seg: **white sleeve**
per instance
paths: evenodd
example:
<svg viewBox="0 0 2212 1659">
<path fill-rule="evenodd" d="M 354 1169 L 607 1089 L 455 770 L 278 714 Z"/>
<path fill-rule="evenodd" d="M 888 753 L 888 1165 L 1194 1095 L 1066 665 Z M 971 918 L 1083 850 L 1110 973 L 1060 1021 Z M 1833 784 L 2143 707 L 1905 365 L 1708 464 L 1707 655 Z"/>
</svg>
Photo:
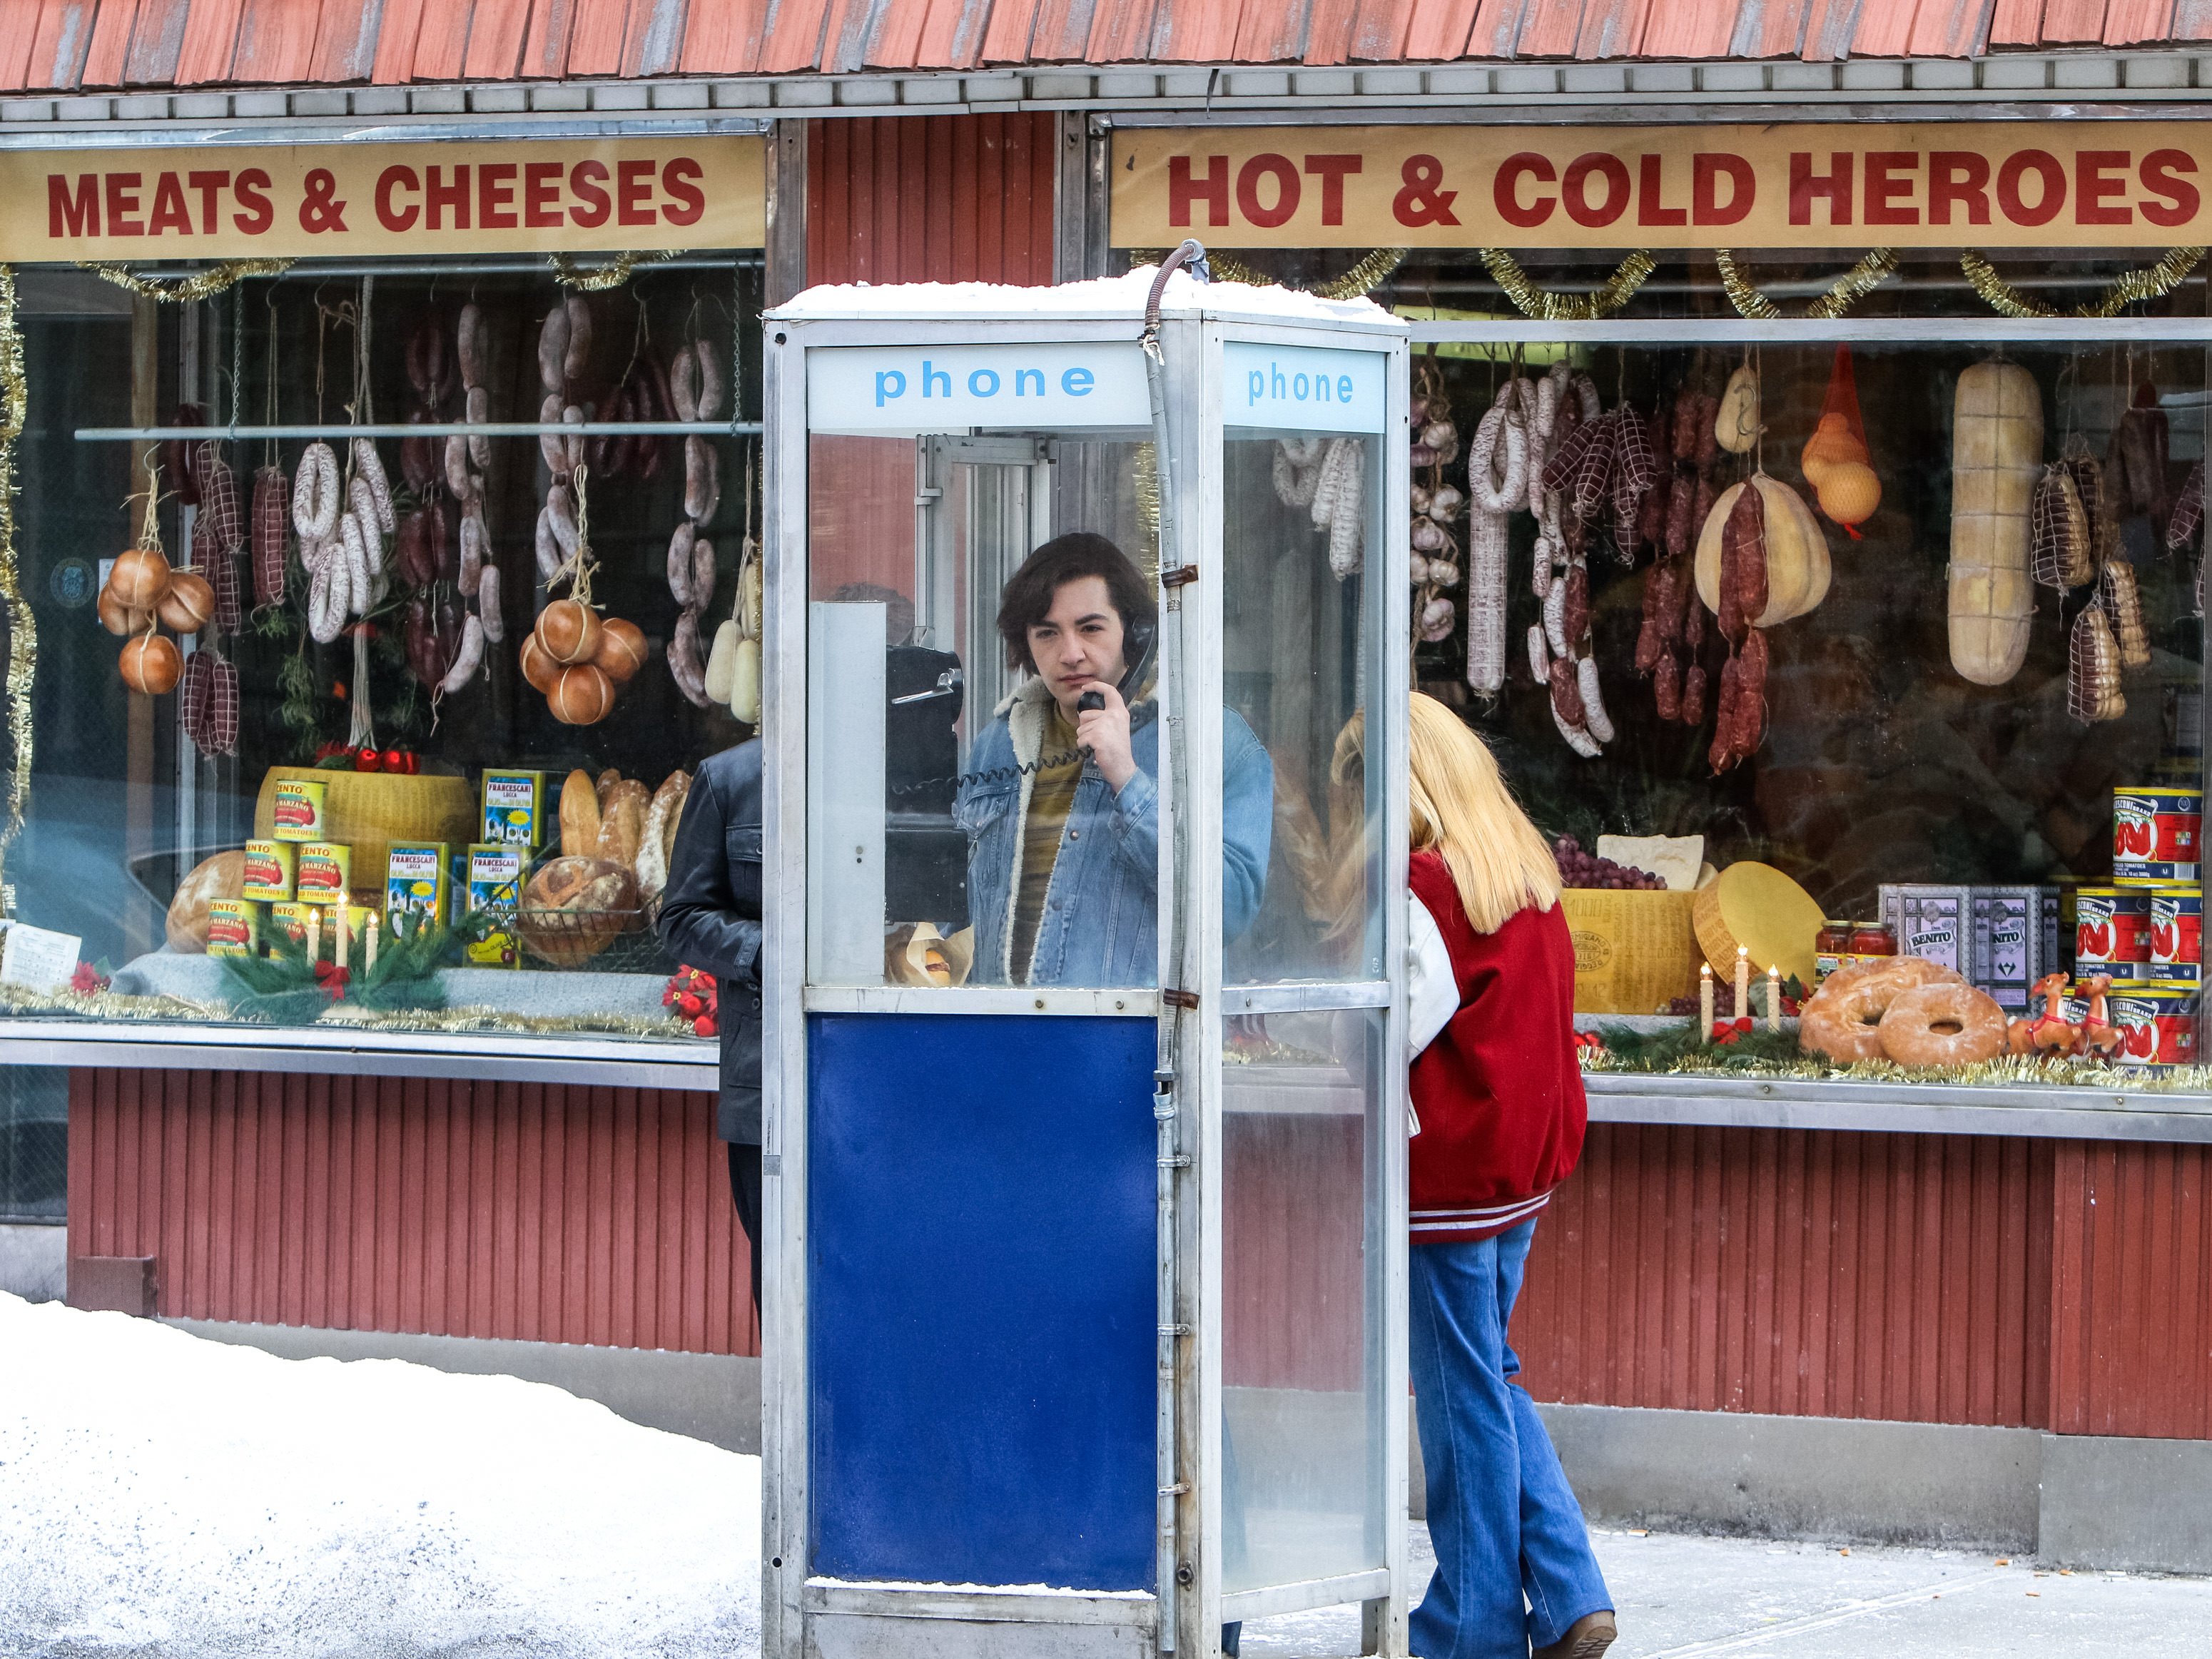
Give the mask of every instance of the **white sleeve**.
<svg viewBox="0 0 2212 1659">
<path fill-rule="evenodd" d="M 1443 1029 L 1459 1008 L 1459 996 L 1449 957 L 1435 920 L 1419 897 L 1408 893 L 1409 921 L 1407 958 L 1409 1058 L 1422 1052 Z"/>
</svg>

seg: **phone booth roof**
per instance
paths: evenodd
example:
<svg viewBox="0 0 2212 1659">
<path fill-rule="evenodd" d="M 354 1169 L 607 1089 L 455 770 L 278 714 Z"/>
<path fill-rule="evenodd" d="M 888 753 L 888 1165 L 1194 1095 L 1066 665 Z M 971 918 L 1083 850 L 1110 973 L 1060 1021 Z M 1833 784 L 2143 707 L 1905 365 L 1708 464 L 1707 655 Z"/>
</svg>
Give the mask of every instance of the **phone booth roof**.
<svg viewBox="0 0 2212 1659">
<path fill-rule="evenodd" d="M 1032 321 L 1043 325 L 1074 322 L 1125 322 L 1141 325 L 1156 267 L 1146 265 L 1121 275 L 1046 287 L 980 283 L 844 284 L 812 287 L 764 314 L 769 322 L 992 322 L 996 329 Z M 1220 282 L 1202 283 L 1180 270 L 1170 277 L 1160 301 L 1163 316 L 1264 325 L 1280 325 L 1401 337 L 1407 325 L 1370 300 L 1334 301 L 1279 286 Z"/>
</svg>

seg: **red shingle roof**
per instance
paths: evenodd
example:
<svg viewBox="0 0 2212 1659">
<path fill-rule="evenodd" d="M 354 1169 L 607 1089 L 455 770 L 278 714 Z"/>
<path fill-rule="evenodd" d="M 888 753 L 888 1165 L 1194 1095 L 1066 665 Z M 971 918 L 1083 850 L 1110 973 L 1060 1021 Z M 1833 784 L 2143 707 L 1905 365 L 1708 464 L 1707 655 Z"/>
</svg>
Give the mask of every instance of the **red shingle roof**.
<svg viewBox="0 0 2212 1659">
<path fill-rule="evenodd" d="M 2151 46 L 2212 41 L 2212 0 L 0 0 L 0 90 L 33 91 L 211 86 L 952 70 L 1058 64 L 1350 64 L 1530 59 L 1965 57 L 2006 48 Z"/>
</svg>

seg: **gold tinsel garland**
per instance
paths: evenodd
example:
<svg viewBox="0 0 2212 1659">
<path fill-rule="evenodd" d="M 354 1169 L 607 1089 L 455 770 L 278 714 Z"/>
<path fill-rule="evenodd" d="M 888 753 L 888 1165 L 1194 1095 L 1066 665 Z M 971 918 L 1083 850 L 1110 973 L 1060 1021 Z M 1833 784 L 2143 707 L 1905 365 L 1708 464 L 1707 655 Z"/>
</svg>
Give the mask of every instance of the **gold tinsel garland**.
<svg viewBox="0 0 2212 1659">
<path fill-rule="evenodd" d="M 28 398 L 22 338 L 16 321 L 16 290 L 13 268 L 0 264 L 0 615 L 8 633 L 7 722 L 13 769 L 9 785 L 7 821 L 0 829 L 0 866 L 3 866 L 5 850 L 23 828 L 30 787 L 34 742 L 32 698 L 37 658 L 36 622 L 21 592 L 15 539 L 15 447 L 26 424 Z M 0 913 L 13 915 L 12 889 L 0 883 Z"/>
<path fill-rule="evenodd" d="M 1757 1080 L 1850 1081 L 1892 1084 L 1905 1083 L 1959 1086 L 2022 1086 L 2088 1089 L 2107 1093 L 2212 1093 L 2212 1066 L 2179 1066 L 2163 1073 L 2118 1069 L 2097 1062 L 2073 1059 L 2046 1060 L 2012 1054 L 1962 1067 L 1910 1068 L 1885 1061 L 1867 1061 L 1839 1066 L 1813 1054 L 1793 1062 L 1747 1060 L 1731 1064 L 1721 1059 L 1729 1050 L 1717 1048 L 1710 1060 L 1692 1054 L 1670 1065 L 1662 1072 L 1622 1064 L 1607 1051 L 1585 1049 L 1578 1053 L 1583 1071 L 1626 1076 L 1661 1075 Z"/>
<path fill-rule="evenodd" d="M 1400 266 L 1411 249 L 1401 247 L 1383 247 L 1371 251 L 1339 276 L 1306 289 L 1261 272 L 1226 251 L 1208 250 L 1206 259 L 1215 279 L 1248 286 L 1279 286 L 1331 301 L 1346 301 L 1364 297 L 1388 279 Z M 1166 250 L 1137 248 L 1129 253 L 1130 269 L 1158 264 L 1165 256 Z"/>
<path fill-rule="evenodd" d="M 148 996 L 130 995 L 106 990 L 85 994 L 67 988 L 41 994 L 18 985 L 0 983 L 0 1015 L 63 1014 L 91 1018 L 245 1023 L 225 1005 L 164 994 Z"/>
<path fill-rule="evenodd" d="M 601 292 L 625 284 L 639 266 L 663 262 L 673 257 L 672 250 L 623 252 L 605 265 L 582 266 L 570 255 L 556 252 L 548 255 L 548 263 L 556 280 L 565 287 L 584 293 Z"/>
<path fill-rule="evenodd" d="M 1897 249 L 1885 247 L 1871 250 L 1821 296 L 1808 303 L 1802 315 L 1808 319 L 1831 319 L 1843 316 L 1853 305 L 1896 270 L 1898 261 Z M 1717 248 L 1712 251 L 1723 289 L 1739 314 L 1748 319 L 1768 320 L 1780 319 L 1784 313 L 1739 271 L 1729 249 Z"/>
<path fill-rule="evenodd" d="M 2153 265 L 2123 274 L 2108 285 L 2100 301 L 2064 312 L 2031 300 L 2003 281 L 1984 254 L 1971 250 L 1960 255 L 1960 268 L 1977 294 L 1993 310 L 2004 316 L 2024 319 L 2073 316 L 2089 319 L 2112 318 L 2130 304 L 2163 296 L 2177 287 L 2205 257 L 2205 246 L 2184 246 L 2172 249 Z"/>
<path fill-rule="evenodd" d="M 340 1003 L 319 1014 L 316 1024 L 364 1030 L 434 1032 L 447 1034 L 525 1032 L 536 1035 L 611 1035 L 642 1038 L 679 1039 L 708 1042 L 714 1039 L 696 1039 L 690 1023 L 672 1015 L 652 1018 L 618 1015 L 529 1016 L 480 1006 L 431 1010 L 369 1011 Z"/>
<path fill-rule="evenodd" d="M 119 263 L 79 261 L 79 267 L 134 294 L 167 303 L 190 303 L 219 295 L 243 279 L 282 275 L 296 262 L 290 258 L 251 258 L 228 262 L 186 276 L 166 281 L 142 276 Z"/>
<path fill-rule="evenodd" d="M 1603 318 L 1621 308 L 1656 269 L 1656 260 L 1650 252 L 1639 251 L 1624 259 L 1606 283 L 1588 295 L 1567 295 L 1539 288 L 1507 250 L 1492 247 L 1480 250 L 1480 257 L 1492 278 L 1522 313 L 1539 321 L 1587 321 Z"/>
</svg>

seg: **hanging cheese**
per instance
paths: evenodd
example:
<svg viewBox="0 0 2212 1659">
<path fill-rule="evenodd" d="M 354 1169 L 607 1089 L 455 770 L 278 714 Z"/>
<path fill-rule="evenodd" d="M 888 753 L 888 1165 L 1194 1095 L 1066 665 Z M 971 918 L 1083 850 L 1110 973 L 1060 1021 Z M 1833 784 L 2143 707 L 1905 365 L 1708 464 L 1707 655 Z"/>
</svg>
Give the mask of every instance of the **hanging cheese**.
<svg viewBox="0 0 2212 1659">
<path fill-rule="evenodd" d="M 1716 439 L 1721 448 L 1731 453 L 1742 454 L 1751 452 L 1761 431 L 1759 381 L 1754 372 L 1747 363 L 1737 368 L 1731 375 L 1719 404 L 1715 427 Z"/>
<path fill-rule="evenodd" d="M 1786 485 L 1761 472 L 1748 482 L 1758 489 L 1764 507 L 1768 604 L 1752 625 L 1765 629 L 1809 613 L 1826 597 L 1832 570 L 1825 536 L 1803 499 Z M 1723 531 L 1730 511 L 1747 484 L 1738 483 L 1722 493 L 1701 528 L 1696 550 L 1694 575 L 1698 596 L 1708 610 L 1717 614 L 1720 608 L 1719 585 Z"/>
<path fill-rule="evenodd" d="M 1953 665 L 1967 680 L 1987 686 L 2005 684 L 2020 670 L 2027 652 L 2033 600 L 2029 562 L 2033 499 L 2040 472 L 2043 432 L 2040 392 L 2031 374 L 2019 364 L 1992 359 L 1971 366 L 1960 374 L 1954 398 L 1953 504 L 1948 598 L 1949 646 Z"/>
</svg>

